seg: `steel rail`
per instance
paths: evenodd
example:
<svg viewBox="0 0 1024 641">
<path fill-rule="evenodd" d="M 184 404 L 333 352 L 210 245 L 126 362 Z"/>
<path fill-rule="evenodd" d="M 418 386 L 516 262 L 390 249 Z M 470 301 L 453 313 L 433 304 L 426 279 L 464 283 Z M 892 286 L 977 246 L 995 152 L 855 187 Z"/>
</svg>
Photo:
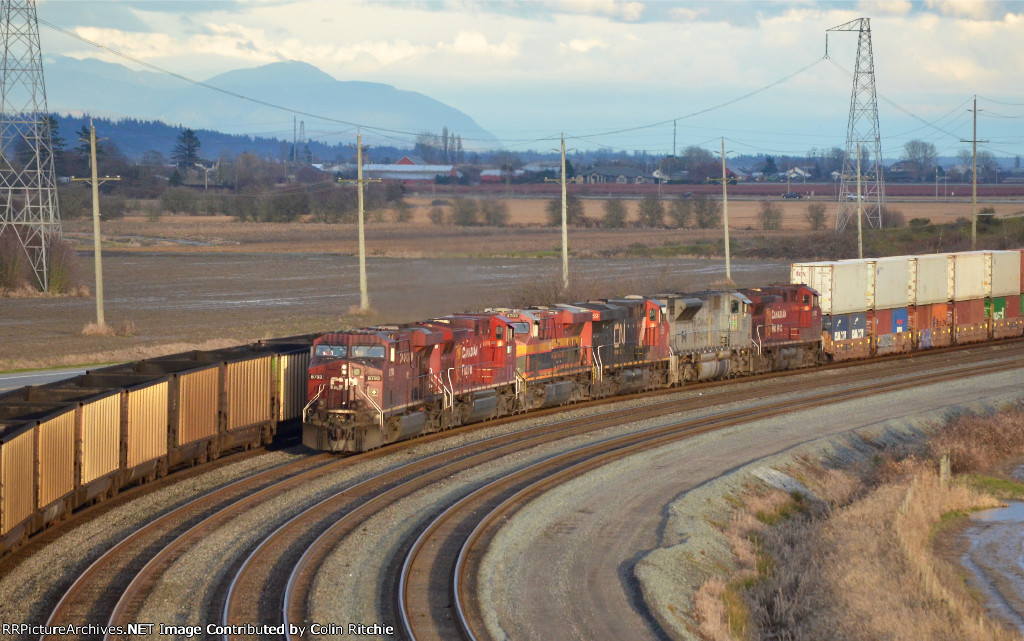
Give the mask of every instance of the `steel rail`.
<svg viewBox="0 0 1024 641">
<path fill-rule="evenodd" d="M 240 479 L 210 491 L 170 510 L 132 531 L 92 562 L 66 590 L 52 610 L 45 625 L 49 627 L 60 625 L 60 619 L 67 619 L 71 612 L 65 612 L 81 602 L 83 593 L 96 588 L 89 583 L 110 570 L 109 566 L 115 558 L 127 553 L 130 547 L 152 545 L 154 541 L 145 541 L 146 537 L 161 537 L 174 528 L 163 528 L 174 523 L 185 523 L 199 516 L 204 510 L 211 509 L 219 502 L 247 486 L 256 486 L 275 477 L 290 474 L 294 468 L 305 468 L 331 458 L 325 455 L 307 459 L 299 459 L 270 468 L 252 476 Z M 48 637 L 40 634 L 41 641 Z M 124 568 L 113 568 L 118 571 Z"/>
<path fill-rule="evenodd" d="M 524 487 L 494 506 L 463 541 L 450 572 L 444 572 L 452 579 L 449 592 L 454 601 L 459 634 L 468 639 L 476 639 L 465 612 L 465 598 L 462 587 L 468 552 L 484 528 L 505 514 L 501 508 L 524 496 L 534 495 L 580 474 L 622 457 L 727 426 L 748 422 L 753 419 L 781 415 L 811 408 L 821 404 L 839 402 L 900 390 L 926 383 L 962 378 L 963 372 L 953 370 L 942 374 L 928 373 L 908 379 L 871 384 L 811 396 L 800 400 L 775 403 L 749 411 L 727 412 L 717 417 L 685 421 L 653 428 L 600 443 L 588 445 L 545 459 L 477 489 L 450 506 L 423 530 L 410 549 L 403 564 L 398 589 L 399 620 L 408 639 L 421 639 L 414 630 L 407 593 L 410 575 L 429 541 L 431 550 L 443 550 L 447 539 L 437 534 L 447 526 L 457 528 L 450 536 L 458 536 L 458 528 L 463 522 L 451 525 L 458 514 L 479 510 L 474 504 L 487 504 L 485 500 L 503 488 L 525 483 Z M 972 369 L 971 376 L 1020 368 L 1019 362 L 990 364 Z M 438 637 L 448 640 L 451 630 L 444 630 Z M 530 480 L 533 474 L 540 477 L 536 480 Z M 430 620 L 429 615 L 419 617 Z"/>
</svg>

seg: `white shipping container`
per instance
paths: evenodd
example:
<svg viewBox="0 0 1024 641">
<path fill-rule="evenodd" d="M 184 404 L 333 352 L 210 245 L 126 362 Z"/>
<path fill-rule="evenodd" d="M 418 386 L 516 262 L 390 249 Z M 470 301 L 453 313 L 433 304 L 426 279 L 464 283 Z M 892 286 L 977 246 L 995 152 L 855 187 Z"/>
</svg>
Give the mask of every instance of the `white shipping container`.
<svg viewBox="0 0 1024 641">
<path fill-rule="evenodd" d="M 944 303 L 950 300 L 949 296 L 947 272 L 950 259 L 947 254 L 931 254 L 910 257 L 910 264 L 911 298 L 908 304 L 915 305 L 925 305 L 939 303 Z"/>
<path fill-rule="evenodd" d="M 887 309 L 902 308 L 910 305 L 909 287 L 909 266 L 910 258 L 905 256 L 882 258 L 870 260 L 873 279 L 873 309 Z"/>
<path fill-rule="evenodd" d="M 999 297 L 1016 295 L 1021 292 L 1020 251 L 1006 250 L 1008 251 L 991 251 L 985 253 L 989 262 L 991 290 L 987 294 L 992 297 Z"/>
<path fill-rule="evenodd" d="M 791 265 L 791 282 L 806 284 L 819 292 L 822 314 L 842 314 L 854 312 L 865 312 L 868 308 L 869 291 L 868 274 L 868 264 L 863 261 L 799 263 Z"/>
<path fill-rule="evenodd" d="M 953 272 L 950 282 L 952 286 L 952 300 L 959 301 L 982 299 L 986 297 L 988 287 L 986 276 L 986 257 L 984 252 L 960 252 L 952 254 Z"/>
</svg>

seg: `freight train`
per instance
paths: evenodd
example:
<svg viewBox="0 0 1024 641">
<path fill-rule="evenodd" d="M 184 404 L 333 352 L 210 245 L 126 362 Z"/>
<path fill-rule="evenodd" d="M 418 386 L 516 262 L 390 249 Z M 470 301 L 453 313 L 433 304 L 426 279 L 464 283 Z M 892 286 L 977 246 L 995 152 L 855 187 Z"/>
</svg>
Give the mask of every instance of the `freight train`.
<svg viewBox="0 0 1024 641">
<path fill-rule="evenodd" d="M 81 376 L 48 385 L 24 387 L 0 395 L 0 554 L 18 545 L 30 535 L 66 517 L 77 508 L 105 500 L 126 487 L 162 476 L 174 467 L 203 463 L 228 450 L 254 447 L 271 442 L 279 421 L 298 418 L 305 404 L 311 336 L 266 341 L 236 348 L 184 353 L 92 370 Z"/>
<path fill-rule="evenodd" d="M 1021 295 L 1024 267 L 1021 250 L 1008 250 L 792 264 L 790 284 L 757 288 L 639 296 L 521 309 L 494 309 L 472 314 L 456 314 L 415 323 L 324 334 L 314 340 L 309 371 L 308 404 L 303 413 L 303 444 L 320 451 L 357 452 L 467 423 L 590 399 L 702 381 L 814 366 L 822 363 L 1024 335 L 1024 310 Z"/>
<path fill-rule="evenodd" d="M 0 393 L 0 554 L 80 507 L 111 497 L 124 488 L 162 475 L 176 466 L 199 464 L 232 449 L 254 447 L 273 438 L 279 421 L 303 418 L 303 443 L 317 450 L 356 452 L 462 424 L 621 393 L 818 365 L 825 362 L 1024 335 L 1023 263 L 1020 250 L 793 264 L 790 285 L 681 294 L 634 296 L 573 304 L 452 315 L 412 324 L 277 339 L 231 349 L 185 353 L 97 369 L 66 381 Z"/>
</svg>

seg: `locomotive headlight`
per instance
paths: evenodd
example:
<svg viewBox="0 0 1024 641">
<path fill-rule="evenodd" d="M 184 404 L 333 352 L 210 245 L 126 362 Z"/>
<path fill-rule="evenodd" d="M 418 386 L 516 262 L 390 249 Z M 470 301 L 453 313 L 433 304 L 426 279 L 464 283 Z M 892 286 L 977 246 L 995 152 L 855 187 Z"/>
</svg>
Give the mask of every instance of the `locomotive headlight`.
<svg viewBox="0 0 1024 641">
<path fill-rule="evenodd" d="M 371 389 L 370 392 L 372 396 L 377 396 L 378 394 L 378 390 L 374 388 L 375 389 Z"/>
<path fill-rule="evenodd" d="M 340 369 L 341 369 L 342 374 L 345 374 L 347 371 L 347 364 L 342 364 Z"/>
</svg>

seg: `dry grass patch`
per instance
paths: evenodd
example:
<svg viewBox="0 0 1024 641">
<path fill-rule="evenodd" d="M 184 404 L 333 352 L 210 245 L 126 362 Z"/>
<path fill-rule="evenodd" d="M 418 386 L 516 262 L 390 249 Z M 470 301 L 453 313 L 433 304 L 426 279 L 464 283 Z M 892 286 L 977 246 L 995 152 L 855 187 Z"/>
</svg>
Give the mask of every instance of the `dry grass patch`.
<svg viewBox="0 0 1024 641">
<path fill-rule="evenodd" d="M 935 534 L 958 515 L 999 505 L 999 501 L 986 491 L 991 488 L 1012 495 L 1022 490 L 1019 483 L 981 474 L 1024 456 L 1024 412 L 1019 409 L 988 417 L 965 416 L 952 421 L 934 437 L 910 450 L 881 453 L 869 462 L 847 469 L 831 469 L 803 462 L 797 474 L 817 496 L 788 495 L 778 490 L 751 492 L 741 498 L 743 507 L 723 529 L 736 559 L 736 570 L 707 580 L 693 596 L 698 637 L 710 640 L 789 639 L 793 641 L 904 639 L 1001 641 L 1020 638 L 1020 634 L 986 618 L 985 608 L 966 585 L 960 564 L 935 553 Z M 951 482 L 943 482 L 938 473 L 938 457 L 949 451 L 956 474 Z"/>
<path fill-rule="evenodd" d="M 135 324 L 131 320 L 127 320 L 114 324 L 108 324 L 100 325 L 96 323 L 90 323 L 83 327 L 81 331 L 81 335 L 86 336 L 112 336 L 127 337 L 134 336 L 136 332 Z"/>
</svg>

